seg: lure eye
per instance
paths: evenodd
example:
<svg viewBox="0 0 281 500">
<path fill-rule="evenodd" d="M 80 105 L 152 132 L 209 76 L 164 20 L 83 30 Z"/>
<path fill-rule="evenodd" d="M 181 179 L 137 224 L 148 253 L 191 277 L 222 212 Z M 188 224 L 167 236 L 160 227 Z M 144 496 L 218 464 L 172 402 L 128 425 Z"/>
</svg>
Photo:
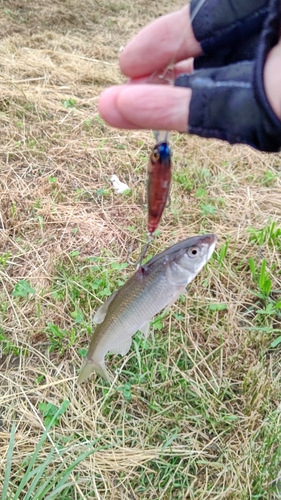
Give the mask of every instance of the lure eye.
<svg viewBox="0 0 281 500">
<path fill-rule="evenodd" d="M 156 162 L 159 161 L 160 158 L 160 154 L 157 148 L 156 148 L 152 151 L 151 156 L 151 160 L 152 162 Z"/>
<path fill-rule="evenodd" d="M 190 248 L 189 248 L 187 252 L 187 253 L 190 258 L 194 258 L 198 256 L 199 254 L 199 248 L 200 247 L 194 246 Z"/>
</svg>

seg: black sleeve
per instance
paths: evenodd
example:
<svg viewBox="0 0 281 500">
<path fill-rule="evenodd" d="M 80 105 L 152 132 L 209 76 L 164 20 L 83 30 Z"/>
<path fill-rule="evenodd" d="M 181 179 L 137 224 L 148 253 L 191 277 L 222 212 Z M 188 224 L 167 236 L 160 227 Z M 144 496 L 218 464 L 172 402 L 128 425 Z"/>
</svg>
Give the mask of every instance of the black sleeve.
<svg viewBox="0 0 281 500">
<path fill-rule="evenodd" d="M 194 64 L 195 69 L 220 66 L 234 63 L 240 60 L 251 60 L 255 57 L 259 39 L 263 24 L 269 13 L 269 0 L 191 0 L 191 15 L 193 30 L 196 38 L 200 43 L 203 53 L 201 56 L 195 59 Z"/>
<path fill-rule="evenodd" d="M 281 0 L 270 0 L 268 6 L 268 13 L 259 36 L 255 59 L 251 61 L 242 61 L 225 66 L 197 70 L 192 75 L 182 75 L 176 79 L 175 85 L 192 88 L 192 93 L 189 114 L 188 132 L 205 137 L 213 137 L 229 141 L 231 143 L 244 143 L 262 151 L 273 152 L 279 151 L 281 147 L 281 122 L 272 110 L 265 93 L 263 79 L 264 66 L 267 54 L 272 47 L 276 45 L 279 39 L 281 19 Z"/>
<path fill-rule="evenodd" d="M 193 30 L 196 38 L 200 43 L 204 54 L 211 55 L 217 50 L 226 46 L 241 41 L 255 33 L 260 32 L 264 22 L 269 12 L 268 8 L 269 0 L 206 0 L 202 2 L 202 0 L 191 0 L 191 17 Z"/>
</svg>

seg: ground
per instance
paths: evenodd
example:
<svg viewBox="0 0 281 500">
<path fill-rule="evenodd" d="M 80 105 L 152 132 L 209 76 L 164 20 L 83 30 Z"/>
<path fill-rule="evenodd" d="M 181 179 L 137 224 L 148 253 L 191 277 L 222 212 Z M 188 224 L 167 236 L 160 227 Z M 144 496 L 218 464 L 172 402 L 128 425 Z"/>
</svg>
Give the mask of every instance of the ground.
<svg viewBox="0 0 281 500">
<path fill-rule="evenodd" d="M 0 81 L 1 165 L 0 189 L 0 311 L 1 315 L 0 388 L 0 476 L 3 486 L 2 499 L 52 498 L 113 500 L 150 499 L 243 500 L 280 498 L 281 438 L 280 414 L 281 278 L 281 154 L 261 154 L 246 146 L 235 146 L 174 133 L 170 136 L 173 153 L 173 181 L 170 203 L 164 214 L 157 237 L 150 250 L 150 256 L 189 236 L 201 232 L 216 232 L 219 241 L 214 256 L 170 312 L 153 320 L 148 342 L 138 333 L 127 357 L 108 356 L 107 363 L 113 375 L 122 370 L 112 387 L 95 375 L 80 387 L 75 382 L 93 330 L 92 317 L 99 304 L 134 272 L 133 265 L 126 265 L 128 250 L 133 249 L 131 257 L 136 260 L 146 240 L 146 171 L 148 158 L 154 143 L 152 131 L 130 132 L 111 129 L 98 117 L 97 104 L 101 90 L 124 80 L 118 69 L 118 53 L 135 32 L 157 16 L 182 6 L 184 2 L 127 0 L 1 1 Z M 122 195 L 114 193 L 110 178 L 113 173 L 129 185 L 130 191 Z"/>
</svg>

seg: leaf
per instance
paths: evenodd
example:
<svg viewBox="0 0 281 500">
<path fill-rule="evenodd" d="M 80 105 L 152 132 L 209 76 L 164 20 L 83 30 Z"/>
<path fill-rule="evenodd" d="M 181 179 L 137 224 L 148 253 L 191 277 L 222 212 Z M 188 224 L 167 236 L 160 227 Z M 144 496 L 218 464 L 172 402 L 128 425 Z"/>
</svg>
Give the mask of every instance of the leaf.
<svg viewBox="0 0 281 500">
<path fill-rule="evenodd" d="M 253 278 L 255 278 L 256 273 L 256 269 L 254 260 L 253 258 L 249 258 L 249 267 Z"/>
<path fill-rule="evenodd" d="M 66 404 L 69 405 L 69 401 L 63 401 L 62 405 L 57 411 L 50 422 L 47 426 L 37 445 L 35 449 L 32 453 L 28 462 L 28 465 L 26 470 L 13 497 L 13 500 L 18 500 L 21 496 L 23 490 L 30 480 L 37 472 L 40 467 L 43 475 L 45 471 L 46 467 L 51 461 L 52 457 L 55 452 L 55 448 L 53 448 L 47 457 L 44 463 L 35 468 L 33 468 L 48 434 L 51 428 L 54 424 L 55 420 L 57 420 L 61 414 L 65 412 L 66 408 Z M 77 461 L 71 465 L 75 466 Z"/>
<path fill-rule="evenodd" d="M 161 319 L 157 319 L 153 322 L 152 326 L 153 324 L 153 329 L 157 331 L 158 330 L 159 330 L 163 329 L 163 321 L 162 323 Z"/>
<path fill-rule="evenodd" d="M 15 297 L 20 297 L 25 298 L 30 294 L 34 295 L 36 293 L 35 289 L 33 289 L 28 281 L 24 280 L 20 280 L 15 286 L 13 291 L 12 294 Z"/>
<path fill-rule="evenodd" d="M 58 179 L 57 177 L 49 177 L 48 180 L 50 183 L 56 183 Z"/>
<path fill-rule="evenodd" d="M 266 261 L 267 260 L 263 259 L 262 264 L 260 269 L 259 284 L 261 291 L 263 287 L 264 286 L 266 274 L 265 275 L 266 269 Z"/>
<path fill-rule="evenodd" d="M 1 500 L 7 500 L 8 496 L 8 490 L 10 477 L 12 462 L 13 451 L 15 436 L 15 428 L 16 430 L 15 424 L 13 424 L 10 436 L 9 446 L 7 456 L 7 457 L 4 480 L 2 492 Z"/>
<path fill-rule="evenodd" d="M 128 264 L 126 263 L 122 263 L 114 262 L 111 264 L 111 268 L 115 270 L 122 270 L 128 266 Z"/>
<path fill-rule="evenodd" d="M 222 245 L 220 250 L 219 253 L 219 259 L 221 263 L 226 257 L 229 243 L 229 242 L 228 238 L 227 241 Z"/>
<path fill-rule="evenodd" d="M 225 310 L 227 309 L 227 305 L 223 303 L 214 303 L 209 305 L 209 310 L 212 311 L 220 311 Z"/>
<path fill-rule="evenodd" d="M 99 297 L 109 296 L 113 293 L 112 292 L 108 287 L 106 287 L 102 289 L 98 294 Z"/>
<path fill-rule="evenodd" d="M 63 106 L 63 107 L 68 108 L 74 108 L 76 106 L 76 102 L 78 102 L 74 99 L 73 99 L 69 98 L 71 99 L 65 99 L 61 101 Z"/>
<path fill-rule="evenodd" d="M 201 207 L 202 214 L 205 215 L 212 214 L 212 215 L 216 214 L 216 207 L 214 205 L 208 204 L 202 204 Z"/>
<path fill-rule="evenodd" d="M 174 313 L 173 316 L 174 318 L 180 321 L 184 320 L 185 318 L 184 314 L 182 314 Z"/>
<path fill-rule="evenodd" d="M 53 420 L 53 425 L 57 425 L 59 421 L 59 417 L 65 412 L 70 403 L 68 400 L 64 400 L 61 406 L 59 414 L 58 413 L 59 408 L 51 403 L 45 403 L 43 402 L 39 403 L 38 407 L 41 412 L 42 412 L 45 426 L 48 426 Z"/>
<path fill-rule="evenodd" d="M 78 354 L 83 358 L 85 358 L 88 352 L 88 349 L 86 348 L 82 348 L 78 349 Z"/>
<path fill-rule="evenodd" d="M 162 446 L 162 451 L 164 450 L 171 445 L 174 440 L 178 437 L 178 431 L 177 431 L 173 434 L 172 434 Z"/>
<path fill-rule="evenodd" d="M 196 192 L 194 196 L 197 198 L 203 198 L 207 196 L 207 191 L 204 189 L 199 187 Z"/>
<path fill-rule="evenodd" d="M 132 397 L 131 388 L 131 384 L 129 383 L 125 383 L 123 387 L 123 393 L 124 397 L 127 401 L 131 401 Z"/>
<path fill-rule="evenodd" d="M 271 342 L 270 347 L 271 348 L 276 348 L 280 343 L 281 345 L 281 336 L 278 337 Z"/>
<path fill-rule="evenodd" d="M 83 323 L 84 321 L 84 316 L 81 310 L 79 309 L 75 309 L 75 311 L 71 312 L 71 315 L 73 319 L 74 319 L 76 323 Z"/>
</svg>

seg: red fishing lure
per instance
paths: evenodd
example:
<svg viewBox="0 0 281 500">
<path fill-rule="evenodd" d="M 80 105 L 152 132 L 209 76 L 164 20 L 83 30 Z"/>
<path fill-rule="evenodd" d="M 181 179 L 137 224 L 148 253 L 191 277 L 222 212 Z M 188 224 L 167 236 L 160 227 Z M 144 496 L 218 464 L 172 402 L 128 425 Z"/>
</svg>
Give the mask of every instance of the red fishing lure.
<svg viewBox="0 0 281 500">
<path fill-rule="evenodd" d="M 172 165 L 171 158 L 171 151 L 167 142 L 161 142 L 155 146 L 151 154 L 148 164 L 148 183 L 147 188 L 148 210 L 148 232 L 152 235 L 157 228 L 168 199 L 171 179 L 171 169 Z"/>
</svg>

